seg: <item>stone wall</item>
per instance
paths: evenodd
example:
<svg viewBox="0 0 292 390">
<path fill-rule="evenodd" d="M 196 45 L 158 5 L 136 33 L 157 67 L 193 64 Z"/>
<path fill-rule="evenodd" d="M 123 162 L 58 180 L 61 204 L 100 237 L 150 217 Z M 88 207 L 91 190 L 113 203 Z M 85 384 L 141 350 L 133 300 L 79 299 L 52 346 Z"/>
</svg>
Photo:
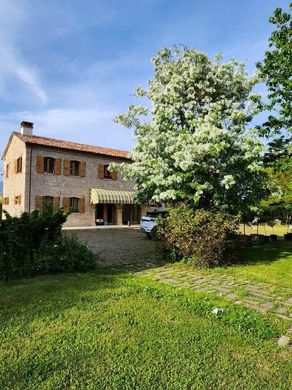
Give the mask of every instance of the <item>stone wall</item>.
<svg viewBox="0 0 292 390">
<path fill-rule="evenodd" d="M 27 156 L 25 144 L 21 140 L 14 136 L 11 141 L 9 149 L 7 153 L 3 162 L 4 169 L 3 184 L 3 199 L 9 197 L 9 205 L 3 205 L 3 210 L 7 211 L 11 216 L 19 216 L 25 209 L 25 205 L 26 201 L 25 196 L 25 188 L 26 184 L 25 180 L 26 174 L 26 163 Z M 20 157 L 22 157 L 22 173 L 15 173 L 14 168 L 14 161 Z M 14 200 L 15 196 L 21 196 L 21 205 L 14 205 Z M 9 169 L 8 178 L 6 175 L 7 164 L 9 164 Z"/>
<path fill-rule="evenodd" d="M 102 179 L 98 178 L 98 164 L 108 164 L 111 162 L 119 162 L 123 161 L 122 159 L 92 155 L 85 153 L 81 153 L 70 151 L 63 151 L 50 148 L 39 147 L 33 146 L 32 152 L 28 147 L 27 169 L 26 180 L 29 181 L 29 175 L 30 153 L 32 153 L 32 171 L 31 176 L 32 182 L 31 199 L 32 211 L 35 207 L 35 198 L 38 196 L 47 196 L 60 197 L 61 206 L 62 206 L 64 197 L 75 197 L 80 198 L 85 197 L 85 213 L 72 213 L 69 217 L 66 226 L 90 226 L 95 225 L 95 206 L 90 204 L 90 199 L 89 188 L 99 188 L 115 190 L 124 190 L 133 191 L 133 183 L 124 181 L 118 172 L 117 180 L 107 179 Z M 37 172 L 37 156 L 57 158 L 62 159 L 62 168 L 61 175 Z M 75 160 L 86 163 L 86 173 L 84 177 L 76 176 L 64 176 L 64 160 Z M 29 190 L 27 185 L 26 192 L 26 202 L 25 207 L 28 211 L 28 206 Z"/>
</svg>

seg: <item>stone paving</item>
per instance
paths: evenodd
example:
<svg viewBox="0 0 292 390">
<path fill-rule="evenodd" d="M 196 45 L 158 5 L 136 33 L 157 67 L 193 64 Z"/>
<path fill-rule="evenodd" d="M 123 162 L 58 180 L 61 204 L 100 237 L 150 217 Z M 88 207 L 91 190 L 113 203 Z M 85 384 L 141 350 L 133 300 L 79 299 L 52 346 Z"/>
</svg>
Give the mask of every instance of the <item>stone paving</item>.
<svg viewBox="0 0 292 390">
<path fill-rule="evenodd" d="M 155 268 L 138 271 L 138 275 L 144 277 L 180 288 L 188 288 L 200 292 L 208 293 L 223 297 L 234 302 L 255 310 L 261 313 L 271 313 L 284 320 L 292 321 L 292 289 L 286 288 L 276 288 L 264 283 L 251 284 L 249 280 L 238 279 L 234 277 L 225 275 L 207 275 L 195 270 L 189 269 L 181 269 L 171 266 L 166 266 Z"/>
</svg>

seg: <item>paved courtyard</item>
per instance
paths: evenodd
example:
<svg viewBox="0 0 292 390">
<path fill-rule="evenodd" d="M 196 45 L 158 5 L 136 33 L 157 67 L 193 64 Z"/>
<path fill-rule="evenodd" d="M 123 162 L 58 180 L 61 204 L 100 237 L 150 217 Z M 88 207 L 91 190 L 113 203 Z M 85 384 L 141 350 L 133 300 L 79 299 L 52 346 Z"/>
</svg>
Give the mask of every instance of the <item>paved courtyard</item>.
<svg viewBox="0 0 292 390">
<path fill-rule="evenodd" d="M 147 266 L 147 262 L 153 262 L 156 264 L 162 264 L 162 250 L 160 242 L 151 240 L 136 227 L 107 227 L 105 228 L 70 230 L 66 231 L 66 234 L 71 234 L 75 235 L 81 240 L 87 242 L 91 249 L 96 253 L 100 254 L 99 265 L 104 266 L 115 266 L 127 264 L 129 263 L 135 265 L 139 264 Z"/>
</svg>

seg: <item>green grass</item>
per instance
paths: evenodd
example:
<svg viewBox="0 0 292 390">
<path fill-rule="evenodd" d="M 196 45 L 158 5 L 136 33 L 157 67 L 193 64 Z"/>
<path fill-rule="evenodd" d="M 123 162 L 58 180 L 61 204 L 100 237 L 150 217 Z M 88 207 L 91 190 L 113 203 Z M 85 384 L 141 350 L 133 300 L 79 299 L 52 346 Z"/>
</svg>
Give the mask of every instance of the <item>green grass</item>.
<svg viewBox="0 0 292 390">
<path fill-rule="evenodd" d="M 283 331 L 281 323 L 271 322 L 255 312 L 244 309 L 218 298 L 165 286 L 136 277 L 111 271 L 100 270 L 91 274 L 50 276 L 8 283 L 0 283 L 0 389 L 7 389 L 147 389 L 290 389 L 292 368 L 291 363 L 291 350 L 278 348 L 275 341 Z M 215 307 L 223 308 L 224 312 L 217 316 L 211 313 Z"/>
<path fill-rule="evenodd" d="M 257 227 L 256 225 L 245 225 L 245 233 L 249 235 L 250 234 L 257 234 L 257 230 L 259 234 L 269 235 L 274 234 L 281 236 L 284 236 L 288 231 L 291 232 L 291 229 L 288 228 L 287 225 L 276 225 L 272 227 L 266 224 L 262 224 Z M 244 225 L 240 225 L 240 230 L 242 234 L 244 231 Z"/>
<path fill-rule="evenodd" d="M 284 241 L 273 244 L 269 244 L 249 247 L 243 254 L 243 260 L 241 264 L 209 270 L 208 273 L 230 275 L 241 278 L 247 279 L 253 282 L 262 282 L 270 284 L 271 286 L 280 287 L 292 288 L 292 242 Z"/>
</svg>

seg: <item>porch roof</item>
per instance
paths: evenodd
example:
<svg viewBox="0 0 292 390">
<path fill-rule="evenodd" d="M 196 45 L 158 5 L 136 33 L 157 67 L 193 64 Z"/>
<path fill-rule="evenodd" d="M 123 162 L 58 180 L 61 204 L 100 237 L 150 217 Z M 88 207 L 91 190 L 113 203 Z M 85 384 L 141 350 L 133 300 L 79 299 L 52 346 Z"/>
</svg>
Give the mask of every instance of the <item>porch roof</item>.
<svg viewBox="0 0 292 390">
<path fill-rule="evenodd" d="M 91 189 L 90 192 L 90 198 L 91 204 L 134 204 L 134 192 L 128 191 L 115 190 L 99 189 Z"/>
</svg>

